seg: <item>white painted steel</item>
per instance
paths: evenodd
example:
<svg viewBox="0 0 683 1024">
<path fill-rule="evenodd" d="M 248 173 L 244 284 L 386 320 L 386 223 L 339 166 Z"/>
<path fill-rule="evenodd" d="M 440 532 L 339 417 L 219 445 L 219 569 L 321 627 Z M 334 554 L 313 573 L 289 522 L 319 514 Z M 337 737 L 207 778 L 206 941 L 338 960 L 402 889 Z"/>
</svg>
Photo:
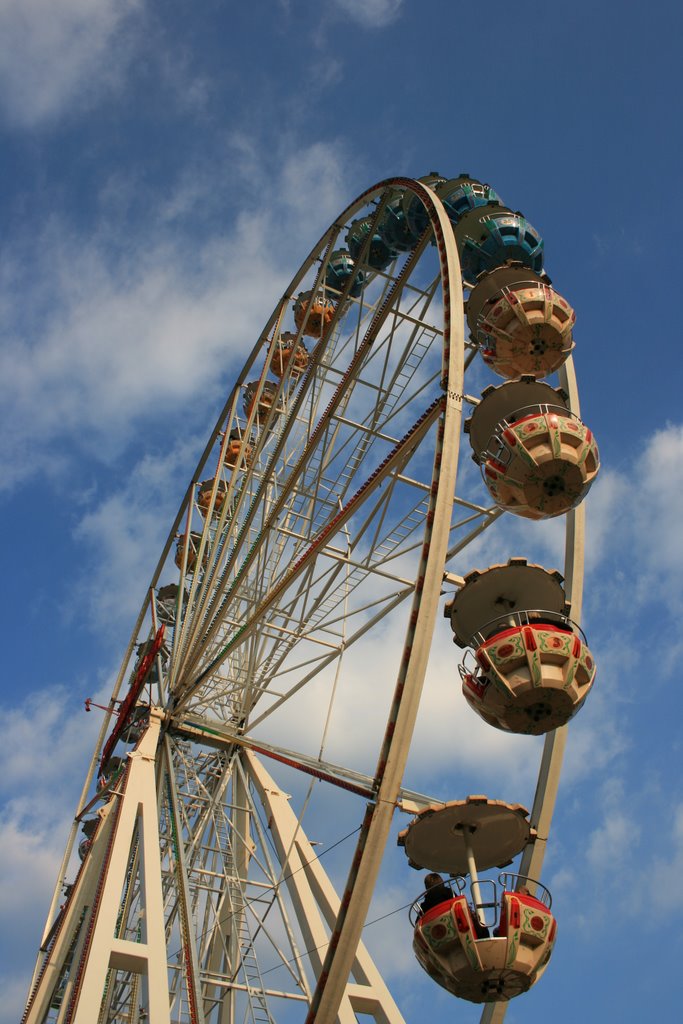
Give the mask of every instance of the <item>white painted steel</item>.
<svg viewBox="0 0 683 1024">
<path fill-rule="evenodd" d="M 476 863 L 471 843 L 469 840 L 470 829 L 464 827 L 463 836 L 467 862 L 471 885 L 471 891 L 474 903 L 476 916 L 480 924 L 485 928 L 486 924 L 484 913 L 481 905 L 482 901 L 480 886 Z"/>
<path fill-rule="evenodd" d="M 93 843 L 92 855 L 88 858 L 70 902 L 69 910 L 25 1018 L 26 1024 L 40 1024 L 46 1017 L 55 993 L 51 981 L 62 973 L 75 933 L 78 939 L 72 962 L 79 970 L 70 972 L 61 1001 L 60 1019 L 75 1024 L 91 1024 L 98 1019 L 109 970 L 133 971 L 144 976 L 147 988 L 150 1017 L 161 1024 L 170 1024 L 161 871 L 157 824 L 157 794 L 155 776 L 155 759 L 162 715 L 152 712 L 150 725 L 137 749 L 129 755 L 130 760 L 120 794 L 112 795 Z M 124 883 L 136 830 L 139 836 L 139 866 L 144 913 L 143 933 L 136 944 L 119 938 L 117 922 Z"/>
<path fill-rule="evenodd" d="M 285 880 L 304 931 L 305 944 L 313 962 L 316 974 L 320 973 L 328 943 L 328 933 L 334 926 L 339 913 L 339 899 L 289 804 L 289 797 L 280 790 L 257 757 L 247 752 L 246 760 L 263 804 L 270 811 L 271 831 L 280 859 L 286 870 Z M 372 1015 L 379 1024 L 406 1024 L 379 972 L 360 939 L 355 948 L 336 1013 L 339 1024 L 357 1024 L 356 1011 Z"/>
</svg>

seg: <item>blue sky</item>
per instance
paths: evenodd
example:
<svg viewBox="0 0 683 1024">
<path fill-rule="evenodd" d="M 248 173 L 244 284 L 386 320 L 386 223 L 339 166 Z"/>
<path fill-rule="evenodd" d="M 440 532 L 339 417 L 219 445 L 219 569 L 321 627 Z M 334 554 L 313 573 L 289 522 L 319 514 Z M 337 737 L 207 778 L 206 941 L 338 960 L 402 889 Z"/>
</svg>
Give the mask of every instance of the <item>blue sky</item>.
<svg viewBox="0 0 683 1024">
<path fill-rule="evenodd" d="M 459 4 L 453 0 L 256 0 L 248 5 L 151 0 L 0 0 L 0 153 L 2 158 L 0 284 L 2 438 L 0 484 L 4 532 L 2 743 L 0 753 L 0 931 L 3 937 L 1 1024 L 17 1021 L 68 823 L 85 772 L 96 725 L 82 710 L 84 697 L 107 694 L 164 537 L 224 396 L 285 285 L 327 224 L 364 188 L 390 175 L 468 172 L 491 183 L 511 207 L 522 210 L 545 238 L 547 272 L 577 310 L 576 357 L 584 417 L 598 438 L 604 468 L 590 496 L 585 628 L 599 665 L 595 691 L 570 730 L 568 757 L 544 879 L 553 891 L 561 936 L 551 965 L 538 988 L 509 1009 L 509 1022 L 540 1018 L 639 1021 L 670 1011 L 683 899 L 683 786 L 680 780 L 680 707 L 683 448 L 677 306 L 683 267 L 675 208 L 682 167 L 679 120 L 681 8 L 668 0 L 635 6 L 611 2 Z M 427 687 L 412 766 L 418 783 L 452 799 L 479 791 L 529 804 L 534 769 L 526 743 L 497 737 L 448 749 L 439 768 L 424 768 L 419 753 L 444 713 L 443 690 Z M 466 1023 L 479 1013 L 430 988 L 413 965 L 407 922 L 398 914 L 388 932 L 367 936 L 410 1022 L 424 1001 Z M 391 848 L 376 916 L 408 902 L 415 879 Z M 546 564 L 558 561 L 559 530 L 552 522 L 535 531 L 533 553 Z M 526 544 L 529 534 L 512 522 L 500 542 Z M 464 715 L 452 662 L 452 721 Z M 436 654 L 448 675 L 452 647 Z M 480 567 L 497 558 L 479 552 Z"/>
</svg>

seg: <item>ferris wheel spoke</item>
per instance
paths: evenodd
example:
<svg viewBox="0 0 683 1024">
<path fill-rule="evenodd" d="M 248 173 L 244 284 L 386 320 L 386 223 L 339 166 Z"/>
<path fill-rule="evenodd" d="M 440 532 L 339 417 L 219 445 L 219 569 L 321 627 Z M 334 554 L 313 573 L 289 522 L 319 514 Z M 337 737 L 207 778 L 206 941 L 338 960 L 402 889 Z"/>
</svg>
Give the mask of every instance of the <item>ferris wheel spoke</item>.
<svg viewBox="0 0 683 1024">
<path fill-rule="evenodd" d="M 365 360 L 366 354 L 373 342 L 382 322 L 382 308 L 373 317 L 362 343 L 355 352 L 347 369 L 332 396 L 324 417 L 311 429 L 308 441 L 290 475 L 290 487 L 294 484 L 308 464 L 312 455 L 319 446 L 320 437 L 324 434 L 330 416 L 341 404 L 349 402 L 349 390 L 347 385 L 358 378 L 359 372 Z M 388 294 L 383 306 L 390 302 L 394 293 L 400 294 L 403 278 L 407 275 L 409 260 Z M 275 503 L 269 518 L 271 523 L 282 509 L 286 496 L 285 492 Z M 254 506 L 259 503 L 265 484 L 265 477 L 255 497 Z M 298 412 L 298 406 L 306 393 L 303 387 L 292 413 Z M 422 248 L 426 243 L 426 239 L 422 242 Z M 245 529 L 246 523 L 241 529 Z"/>
<path fill-rule="evenodd" d="M 450 562 L 487 529 L 503 514 L 501 509 L 497 508 L 494 510 L 483 510 L 463 519 L 460 525 L 467 525 L 471 522 L 478 524 L 463 536 L 459 537 L 455 543 L 450 545 L 446 553 L 445 566 Z"/>
<path fill-rule="evenodd" d="M 366 565 L 353 566 L 353 576 L 346 579 L 341 594 L 336 586 L 340 573 L 347 573 L 349 568 L 348 559 L 342 555 L 333 557 L 332 566 L 324 567 L 328 558 L 323 554 L 322 559 L 322 572 L 314 581 L 316 593 L 315 603 L 309 607 L 302 603 L 310 593 L 309 589 L 303 587 L 293 595 L 288 606 L 280 606 L 273 608 L 267 621 L 269 630 L 277 630 L 275 648 L 280 650 L 279 661 L 281 661 L 294 644 L 304 639 L 309 639 L 329 647 L 331 643 L 321 635 L 319 639 L 313 636 L 313 631 L 326 630 L 328 636 L 333 624 L 329 618 L 351 590 L 356 588 L 374 567 Z M 406 585 L 406 581 L 380 570 L 379 574 L 393 583 L 398 582 Z M 265 666 L 262 657 L 259 661 L 259 679 L 267 678 Z M 274 650 L 269 656 L 270 662 L 276 654 Z M 306 629 L 302 628 L 300 622 L 306 622 Z M 311 576 L 314 569 L 313 565 L 310 570 Z"/>
<path fill-rule="evenodd" d="M 342 493 L 344 489 L 342 488 L 337 487 L 337 494 Z M 348 469 L 347 471 L 347 479 L 351 479 L 351 473 L 348 472 Z M 314 503 L 316 499 L 316 495 L 314 495 L 312 499 Z M 318 475 L 318 482 L 317 486 L 319 486 L 320 475 L 319 477 Z M 281 552 L 283 549 L 283 547 L 281 547 Z M 308 518 L 311 519 L 310 515 Z M 324 446 L 327 447 L 327 446 L 328 445 Z"/>
<path fill-rule="evenodd" d="M 252 691 L 259 700 L 263 697 L 270 699 L 276 698 L 273 707 L 251 723 L 253 728 L 339 658 L 343 651 L 348 650 L 370 630 L 414 592 L 412 581 L 409 586 L 385 597 L 379 598 L 357 611 L 362 616 L 360 624 L 355 632 L 347 634 L 342 643 L 332 643 L 323 638 L 312 638 L 310 643 L 319 644 L 327 652 L 308 658 L 301 658 L 294 664 L 279 667 L 277 674 L 272 673 L 267 685 L 261 686 L 250 684 Z M 215 707 L 218 696 L 227 690 L 224 684 L 213 690 L 209 688 L 189 705 L 194 712 L 201 707 Z M 244 715 L 236 710 L 235 701 L 241 701 L 247 684 L 246 677 L 241 676 L 236 681 L 232 690 L 231 719 L 240 721 Z M 282 694 L 272 686 L 272 678 L 283 683 L 287 675 L 296 675 L 309 666 L 313 666 Z M 368 618 L 366 613 L 374 607 L 380 609 Z M 309 638 L 295 637 L 301 642 L 306 642 Z M 274 631 L 281 632 L 273 626 Z"/>
<path fill-rule="evenodd" d="M 201 671 L 198 677 L 184 685 L 179 682 L 176 698 L 176 708 L 182 708 L 191 694 L 208 674 L 219 667 L 237 643 L 241 643 L 257 626 L 261 618 L 287 588 L 295 582 L 324 545 L 332 532 L 336 532 L 347 522 L 369 493 L 378 487 L 398 465 L 402 465 L 415 446 L 440 414 L 442 401 L 439 397 L 422 415 L 401 441 L 376 469 L 361 488 L 312 543 L 307 551 L 272 589 L 268 597 L 225 646 Z"/>
<path fill-rule="evenodd" d="M 227 562 L 220 567 L 220 578 L 215 585 L 211 586 L 218 572 L 218 563 L 215 557 L 212 568 L 205 582 L 203 599 L 197 608 L 193 617 L 194 625 L 190 641 L 202 627 L 220 595 L 225 589 L 226 583 L 230 578 L 229 572 L 231 560 L 235 558 L 238 552 L 240 535 L 244 534 L 245 526 L 248 525 L 249 510 L 255 508 L 257 503 L 252 493 L 254 489 L 252 481 L 260 488 L 259 480 L 264 481 L 269 477 L 270 462 L 264 473 L 259 473 L 258 459 L 255 458 L 253 464 L 241 480 L 239 488 L 234 497 L 231 489 L 234 485 L 234 479 L 229 483 L 228 498 L 221 512 L 217 525 L 217 534 L 221 535 L 229 528 L 233 534 L 232 523 L 239 522 L 239 515 L 243 505 L 248 504 L 247 516 L 235 541 L 230 541 L 231 547 Z M 244 430 L 245 437 L 251 428 L 253 417 L 249 417 Z M 262 431 L 260 436 L 268 438 L 267 431 Z M 208 527 L 208 519 L 205 528 L 205 534 Z M 267 509 L 267 502 L 262 507 Z"/>
<path fill-rule="evenodd" d="M 393 584 L 412 589 L 412 581 L 394 572 L 385 571 L 381 568 L 392 558 L 396 558 L 418 548 L 420 543 L 406 545 L 405 541 L 421 527 L 426 509 L 422 497 L 380 538 L 377 531 L 363 561 L 354 561 L 347 553 L 324 550 L 322 560 L 337 560 L 339 569 L 347 574 L 343 584 L 343 592 L 339 592 L 338 583 L 339 572 L 328 569 L 315 581 L 317 597 L 315 606 L 298 608 L 296 593 L 287 609 L 280 609 L 281 621 L 276 624 L 271 613 L 267 628 L 262 633 L 263 644 L 272 637 L 272 630 L 277 630 L 276 639 L 280 648 L 279 665 L 295 643 L 308 639 L 331 647 L 329 640 L 313 637 L 313 631 L 323 627 L 327 637 L 335 625 L 334 609 L 340 606 L 352 591 L 357 588 L 370 573 Z M 376 510 L 370 511 L 364 525 L 358 526 L 352 548 L 357 547 L 365 531 L 372 523 Z M 346 608 L 345 616 L 350 622 L 354 615 L 363 614 L 373 607 L 378 601 L 354 609 Z M 377 509 L 386 509 L 386 503 L 392 492 L 388 489 L 378 498 Z M 268 678 L 261 658 L 259 678 Z M 276 665 L 269 670 L 269 674 L 278 673 Z M 328 595 L 331 591 L 336 598 L 330 603 Z M 287 621 L 298 628 L 287 629 Z M 306 622 L 308 628 L 302 629 L 299 622 Z M 383 514 L 377 521 L 381 526 Z"/>
<path fill-rule="evenodd" d="M 328 666 L 338 659 L 340 652 L 338 648 L 318 659 L 314 668 L 310 670 L 295 683 L 265 711 L 251 721 L 250 725 L 252 730 L 256 729 L 265 719 L 276 712 L 289 700 Z M 344 643 L 344 649 L 348 650 L 365 636 L 380 622 L 412 594 L 415 587 L 411 586 L 387 598 L 377 613 L 364 620 L 361 626 L 353 633 L 349 634 Z M 268 695 L 270 691 L 264 690 L 264 696 Z"/>
</svg>

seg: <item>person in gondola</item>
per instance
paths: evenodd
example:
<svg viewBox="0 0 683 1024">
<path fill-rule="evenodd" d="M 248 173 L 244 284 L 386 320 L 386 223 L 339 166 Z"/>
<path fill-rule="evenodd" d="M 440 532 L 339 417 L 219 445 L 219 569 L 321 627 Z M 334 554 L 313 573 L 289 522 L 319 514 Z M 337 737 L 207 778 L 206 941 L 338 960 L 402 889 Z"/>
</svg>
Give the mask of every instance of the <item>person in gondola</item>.
<svg viewBox="0 0 683 1024">
<path fill-rule="evenodd" d="M 474 930 L 476 939 L 485 939 L 490 937 L 490 929 L 481 923 L 479 919 L 475 908 L 471 907 L 471 915 L 474 927 Z"/>
<path fill-rule="evenodd" d="M 453 899 L 453 894 L 449 886 L 445 884 L 441 875 L 437 873 L 429 873 L 425 876 L 424 881 L 426 892 L 420 903 L 421 912 L 423 915 L 429 910 L 441 903 L 445 901 Z"/>
</svg>

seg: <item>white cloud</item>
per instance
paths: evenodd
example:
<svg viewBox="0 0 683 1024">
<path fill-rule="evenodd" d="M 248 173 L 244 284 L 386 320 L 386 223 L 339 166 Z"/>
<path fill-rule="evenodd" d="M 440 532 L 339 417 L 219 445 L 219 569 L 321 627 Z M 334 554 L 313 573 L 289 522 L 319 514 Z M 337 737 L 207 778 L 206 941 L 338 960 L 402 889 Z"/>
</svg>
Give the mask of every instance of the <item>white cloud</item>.
<svg viewBox="0 0 683 1024">
<path fill-rule="evenodd" d="M 375 890 L 362 937 L 383 977 L 390 985 L 415 969 L 415 959 L 409 939 L 408 916 L 408 905 L 419 893 L 422 875 L 402 872 L 400 879 L 386 882 L 382 887 Z M 397 942 L 397 932 L 403 933 L 404 941 Z M 401 853 L 401 867 L 407 865 Z M 412 888 L 405 885 L 406 877 Z"/>
<path fill-rule="evenodd" d="M 440 615 L 437 619 L 425 686 L 416 725 L 414 745 L 409 765 L 419 778 L 432 781 L 458 778 L 457 786 L 440 794 L 445 799 L 460 799 L 469 792 L 482 790 L 497 799 L 514 799 L 523 802 L 522 792 L 531 793 L 535 762 L 540 755 L 539 742 L 527 737 L 516 736 L 490 727 L 468 706 L 462 693 L 462 685 L 458 670 L 462 655 L 460 649 L 453 645 L 450 624 Z M 405 785 L 412 788 L 409 778 Z"/>
<path fill-rule="evenodd" d="M 403 0 L 335 0 L 339 8 L 364 27 L 375 28 L 386 26 L 399 15 Z"/>
<path fill-rule="evenodd" d="M 1 1024 L 10 1024 L 19 1018 L 26 999 L 31 966 L 37 950 L 61 860 L 67 835 L 100 722 L 100 713 L 86 714 L 81 706 L 75 710 L 73 696 L 64 688 L 55 687 L 30 696 L 19 706 L 2 709 L 3 736 L 0 745 L 0 876 L 4 880 L 0 892 L 0 933 L 13 939 L 4 945 L 0 984 L 3 996 L 0 1014 Z M 102 698 L 93 685 L 90 693 L 100 702 Z"/>
<path fill-rule="evenodd" d="M 597 667 L 595 683 L 583 707 L 569 725 L 562 783 L 563 787 L 576 785 L 590 779 L 605 778 L 620 756 L 630 750 L 634 741 L 628 722 L 628 711 L 633 700 L 638 699 L 637 682 L 637 671 L 633 674 L 624 672 L 625 663 L 631 668 L 637 665 L 640 652 L 635 644 L 632 649 L 626 637 L 612 634 L 598 643 L 593 643 L 589 634 L 589 646 L 595 658 Z"/>
<path fill-rule="evenodd" d="M 586 565 L 589 570 L 600 563 L 614 544 L 616 539 L 615 528 L 623 525 L 623 511 L 629 500 L 629 487 L 627 479 L 619 471 L 603 466 L 595 483 L 588 494 L 586 514 Z"/>
<path fill-rule="evenodd" d="M 680 512 L 683 493 L 683 424 L 670 424 L 657 432 L 649 439 L 643 454 L 636 464 L 634 478 L 638 493 L 632 494 L 628 506 L 639 540 L 639 554 L 641 559 L 645 559 L 651 570 L 664 572 L 667 576 L 674 574 L 679 580 L 683 565 L 683 535 L 680 528 Z"/>
<path fill-rule="evenodd" d="M 621 767 L 620 773 L 608 776 L 604 782 L 583 790 L 583 794 L 561 823 L 553 840 L 551 865 L 558 868 L 550 877 L 550 886 L 561 908 L 562 926 L 592 937 L 590 941 L 598 941 L 604 927 L 615 928 L 631 927 L 634 917 L 648 933 L 660 929 L 662 919 L 683 905 L 680 877 L 683 869 L 683 805 L 678 791 L 673 791 L 669 780 L 641 776 L 634 782 Z M 629 887 L 629 879 L 641 879 L 643 884 Z M 595 826 L 584 832 L 585 825 L 596 822 Z"/>
<path fill-rule="evenodd" d="M 638 837 L 638 831 L 633 822 L 629 820 L 623 812 L 615 810 L 606 816 L 601 825 L 590 834 L 587 845 L 586 854 L 587 859 L 593 870 L 610 871 L 617 865 L 622 864 L 630 846 Z"/>
<path fill-rule="evenodd" d="M 339 154 L 326 143 L 314 143 L 309 147 L 291 156 L 283 169 L 281 187 L 281 199 L 284 209 L 298 215 L 308 217 L 310 213 L 312 195 L 315 195 L 315 202 L 319 218 L 322 213 L 324 222 L 323 229 L 340 211 L 339 197 L 346 194 L 346 204 L 353 198 L 348 192 L 346 169 L 339 159 Z M 313 237 L 309 236 L 311 245 L 314 241 Z"/>
<path fill-rule="evenodd" d="M 42 829 L 36 833 L 21 830 L 15 821 L 0 819 L 0 871 L 3 881 L 0 898 L 0 930 L 3 936 L 3 962 L 0 968 L 0 989 L 3 995 L 0 1016 L 0 1024 L 13 1024 L 20 1019 L 27 999 L 31 973 L 38 950 L 57 875 L 65 838 L 67 823 L 65 819 L 56 823 L 55 839 Z"/>
<path fill-rule="evenodd" d="M 653 574 L 669 582 L 672 576 L 678 579 L 683 568 L 683 540 L 680 529 L 680 509 L 683 496 L 683 424 L 667 424 L 646 439 L 640 454 L 633 460 L 627 470 L 603 468 L 589 499 L 588 563 L 597 564 L 610 557 L 624 556 L 626 568 L 633 574 L 637 595 L 645 596 L 638 577 L 644 573 L 646 588 L 651 585 Z"/>
<path fill-rule="evenodd" d="M 73 710 L 73 696 L 62 688 L 54 687 L 49 690 L 31 695 L 18 707 L 6 709 L 3 714 L 3 730 L 7 739 L 0 746 L 0 795 L 6 800 L 12 798 L 18 788 L 34 790 L 36 794 L 44 794 L 47 779 L 53 782 L 45 809 L 54 808 L 62 778 L 81 768 L 84 754 L 94 743 L 92 724 L 88 727 L 89 716 Z M 57 759 L 65 775 L 55 774 L 53 770 Z M 91 680 L 88 685 L 91 691 L 97 689 L 97 681 Z"/>
<path fill-rule="evenodd" d="M 59 847 L 64 843 L 64 821 L 58 821 L 61 826 L 56 840 L 42 828 L 32 831 L 22 829 L 16 820 L 9 817 L 2 821 L 2 850 L 0 854 L 0 866 L 4 883 L 0 889 L 0 920 L 5 920 L 4 934 L 8 934 L 9 928 L 19 915 L 27 911 L 27 897 L 30 904 L 30 912 L 35 913 L 41 907 L 46 914 L 57 873 L 61 851 Z M 35 880 L 28 893 L 25 884 L 27 875 Z"/>
<path fill-rule="evenodd" d="M 200 285 L 191 279 L 180 253 L 163 245 L 132 253 L 123 269 L 108 265 L 105 251 L 96 245 L 82 246 L 74 237 L 52 246 L 61 286 L 62 301 L 32 345 L 17 337 L 4 347 L 3 361 L 3 397 L 11 431 L 18 437 L 14 447 L 22 462 L 13 472 L 27 471 L 31 446 L 48 438 L 50 447 L 67 437 L 85 442 L 85 448 L 100 447 L 100 454 L 111 453 L 135 428 L 140 418 L 167 413 L 170 418 L 178 404 L 202 393 L 216 400 L 216 368 L 249 351 L 255 334 L 257 297 L 264 292 L 263 279 L 273 291 L 273 267 L 266 265 L 237 238 L 233 240 L 234 262 L 228 267 L 228 252 L 214 252 L 215 263 Z M 242 227 L 244 234 L 259 227 L 246 223 Z M 199 258 L 209 257 L 206 248 Z"/>
<path fill-rule="evenodd" d="M 133 13 L 141 7 L 143 0 L 0 0 L 0 33 L 3 43 L 0 53 L 0 93 L 6 114 L 11 121 L 30 126 L 57 116 L 70 104 L 81 105 L 117 80 L 128 60 L 128 51 L 120 32 Z"/>
<path fill-rule="evenodd" d="M 630 741 L 624 734 L 623 725 L 615 712 L 615 702 L 601 692 L 600 686 L 596 683 L 585 706 L 571 722 L 568 738 L 563 784 L 574 784 L 594 776 L 603 771 L 622 753 L 629 747 Z"/>
<path fill-rule="evenodd" d="M 570 867 L 565 866 L 556 871 L 552 876 L 550 880 L 550 889 L 556 895 L 567 891 L 571 894 L 576 885 L 576 872 Z"/>
<path fill-rule="evenodd" d="M 0 1020 L 3 1024 L 13 1024 L 21 1018 L 27 1000 L 29 977 L 22 974 L 18 976 L 9 973 L 0 975 L 0 985 L 2 989 L 3 996 Z"/>
<path fill-rule="evenodd" d="M 133 233 L 106 221 L 95 237 L 83 237 L 55 219 L 41 237 L 6 258 L 0 279 L 0 306 L 8 326 L 0 360 L 0 399 L 5 417 L 2 486 L 6 489 L 36 473 L 53 474 L 61 469 L 60 458 L 68 458 L 66 441 L 105 463 L 118 455 L 142 423 L 170 421 L 185 408 L 209 429 L 210 410 L 217 407 L 220 393 L 252 348 L 269 313 L 295 269 L 291 255 L 327 226 L 349 197 L 344 182 L 344 153 L 338 146 L 318 143 L 282 157 L 280 179 L 271 182 L 271 203 L 261 197 L 253 212 L 243 212 L 230 232 L 209 234 L 201 242 L 170 232 L 178 218 L 201 203 L 214 202 L 215 178 L 185 176 Z M 117 182 L 107 194 L 107 202 L 125 204 L 130 183 Z"/>
<path fill-rule="evenodd" d="M 180 441 L 162 457 L 145 456 L 128 474 L 121 489 L 104 496 L 83 515 L 74 532 L 75 541 L 84 554 L 87 570 L 73 598 L 74 604 L 87 609 L 87 614 L 95 629 L 132 621 L 139 610 L 145 593 L 195 462 L 194 456 L 201 449 L 197 440 L 189 438 Z"/>
<path fill-rule="evenodd" d="M 683 803 L 679 803 L 670 813 L 669 821 L 672 821 L 667 855 L 657 854 L 645 869 L 645 877 L 649 878 L 648 890 L 652 897 L 655 907 L 661 911 L 668 914 L 674 910 L 683 907 L 683 888 L 680 881 L 683 874 Z"/>
</svg>

